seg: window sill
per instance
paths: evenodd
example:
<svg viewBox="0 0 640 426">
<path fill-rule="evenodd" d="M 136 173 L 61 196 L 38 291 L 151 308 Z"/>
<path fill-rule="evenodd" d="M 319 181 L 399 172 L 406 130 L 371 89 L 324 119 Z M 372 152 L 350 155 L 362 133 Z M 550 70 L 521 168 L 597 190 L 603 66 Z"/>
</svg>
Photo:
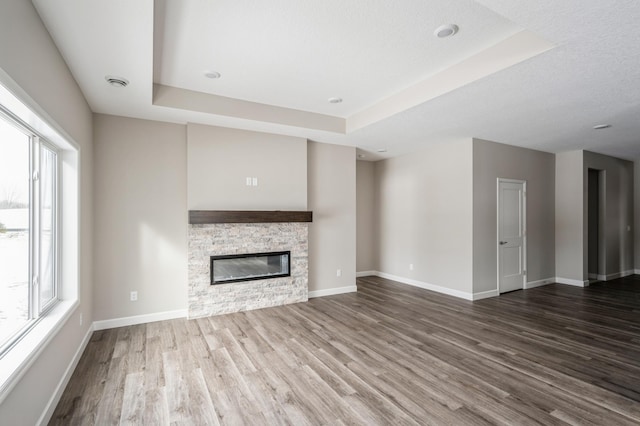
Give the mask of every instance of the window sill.
<svg viewBox="0 0 640 426">
<path fill-rule="evenodd" d="M 4 402 L 3 401 L 52 339 L 61 329 L 79 305 L 78 300 L 68 301 L 61 301 L 45 316 L 12 348 L 0 360 L 0 403 Z"/>
</svg>

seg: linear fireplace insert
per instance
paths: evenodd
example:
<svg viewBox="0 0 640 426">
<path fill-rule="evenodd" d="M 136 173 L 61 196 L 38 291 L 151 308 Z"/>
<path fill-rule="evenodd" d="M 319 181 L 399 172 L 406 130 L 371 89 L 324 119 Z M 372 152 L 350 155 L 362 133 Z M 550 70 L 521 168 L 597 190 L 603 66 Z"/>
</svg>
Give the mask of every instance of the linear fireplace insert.
<svg viewBox="0 0 640 426">
<path fill-rule="evenodd" d="M 232 255 L 210 256 L 211 285 L 273 278 L 290 276 L 290 251 L 282 251 L 284 252 L 256 253 Z"/>
</svg>

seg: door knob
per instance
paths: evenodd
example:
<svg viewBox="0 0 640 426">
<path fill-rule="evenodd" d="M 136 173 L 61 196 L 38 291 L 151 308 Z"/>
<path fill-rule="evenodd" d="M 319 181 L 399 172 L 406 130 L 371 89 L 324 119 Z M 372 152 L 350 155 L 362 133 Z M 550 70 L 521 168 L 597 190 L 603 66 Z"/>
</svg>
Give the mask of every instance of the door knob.
<svg viewBox="0 0 640 426">
<path fill-rule="evenodd" d="M 500 241 L 499 244 L 502 245 L 507 244 L 507 241 Z"/>
</svg>

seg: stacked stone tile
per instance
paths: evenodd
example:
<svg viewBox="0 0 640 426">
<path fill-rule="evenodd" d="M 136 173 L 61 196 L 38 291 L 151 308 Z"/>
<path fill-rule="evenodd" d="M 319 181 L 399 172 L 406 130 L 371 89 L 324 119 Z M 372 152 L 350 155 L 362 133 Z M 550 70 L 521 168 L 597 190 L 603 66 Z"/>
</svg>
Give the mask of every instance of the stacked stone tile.
<svg viewBox="0 0 640 426">
<path fill-rule="evenodd" d="M 189 225 L 188 268 L 188 292 L 189 318 L 201 317 L 262 308 L 307 301 L 308 297 L 308 223 L 258 223 L 256 224 L 221 224 Z M 291 276 L 225 284 L 210 285 L 210 256 L 272 252 L 277 251 L 291 251 Z"/>
</svg>

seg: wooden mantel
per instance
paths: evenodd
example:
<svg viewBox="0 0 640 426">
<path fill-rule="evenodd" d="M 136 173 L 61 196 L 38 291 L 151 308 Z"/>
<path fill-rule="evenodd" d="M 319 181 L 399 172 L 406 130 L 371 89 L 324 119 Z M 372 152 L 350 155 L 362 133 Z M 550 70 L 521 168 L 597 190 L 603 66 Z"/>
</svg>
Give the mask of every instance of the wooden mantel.
<svg viewBox="0 0 640 426">
<path fill-rule="evenodd" d="M 312 222 L 312 211 L 282 211 L 278 210 L 272 211 L 239 211 L 217 210 L 189 210 L 189 224 L 204 224 L 227 223 L 274 223 L 297 222 Z"/>
</svg>

